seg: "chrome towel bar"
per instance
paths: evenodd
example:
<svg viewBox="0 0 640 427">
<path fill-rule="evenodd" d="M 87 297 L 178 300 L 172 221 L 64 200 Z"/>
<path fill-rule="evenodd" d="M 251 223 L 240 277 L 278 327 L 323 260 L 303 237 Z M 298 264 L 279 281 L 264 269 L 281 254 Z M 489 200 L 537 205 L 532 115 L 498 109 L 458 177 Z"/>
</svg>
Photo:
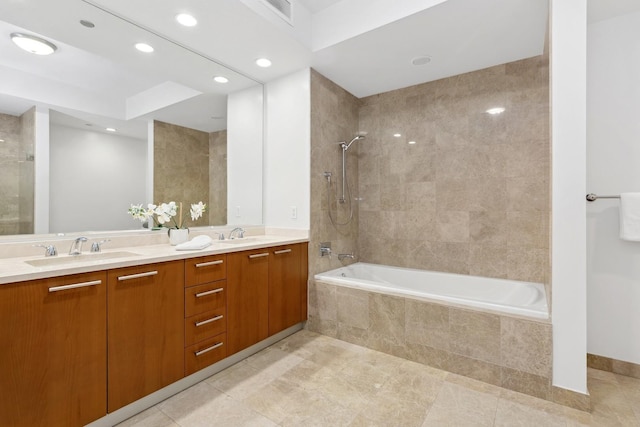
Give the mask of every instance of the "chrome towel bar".
<svg viewBox="0 0 640 427">
<path fill-rule="evenodd" d="M 603 195 L 599 196 L 595 194 L 591 193 L 590 193 L 586 195 L 586 200 L 590 202 L 592 202 L 598 199 L 618 199 L 621 197 L 618 195 Z"/>
</svg>

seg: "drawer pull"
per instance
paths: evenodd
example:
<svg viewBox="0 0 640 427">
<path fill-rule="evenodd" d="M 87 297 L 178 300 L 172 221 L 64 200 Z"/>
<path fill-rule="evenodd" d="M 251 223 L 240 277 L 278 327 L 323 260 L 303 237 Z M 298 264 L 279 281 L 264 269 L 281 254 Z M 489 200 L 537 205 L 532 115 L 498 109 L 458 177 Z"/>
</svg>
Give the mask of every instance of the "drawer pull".
<svg viewBox="0 0 640 427">
<path fill-rule="evenodd" d="M 55 292 L 85 287 L 95 286 L 100 284 L 103 282 L 100 280 L 94 280 L 96 281 L 91 281 L 73 284 L 53 287 L 49 288 L 48 289 L 49 292 Z"/>
<path fill-rule="evenodd" d="M 214 317 L 203 321 L 197 322 L 195 324 L 196 327 L 202 326 L 215 321 L 221 320 L 223 317 L 223 315 L 219 315 Z"/>
<path fill-rule="evenodd" d="M 223 344 L 223 342 L 218 342 L 220 343 L 217 343 L 212 346 L 202 350 L 195 352 L 195 356 L 199 356 L 213 350 L 218 348 L 222 346 Z"/>
<path fill-rule="evenodd" d="M 213 294 L 222 292 L 225 289 L 223 288 L 219 288 L 215 289 L 195 294 L 195 297 L 198 298 L 206 296 Z"/>
<path fill-rule="evenodd" d="M 292 252 L 292 249 L 286 249 L 282 250 L 274 251 L 274 254 L 283 254 Z"/>
<path fill-rule="evenodd" d="M 268 251 L 267 253 L 262 253 L 249 255 L 248 257 L 251 259 L 263 257 L 265 257 L 269 255 Z"/>
<path fill-rule="evenodd" d="M 120 276 L 118 277 L 118 281 L 123 281 L 135 279 L 144 277 L 153 276 L 158 274 L 158 271 L 151 271 L 149 272 L 148 272 L 136 274 L 124 276 Z"/>
<path fill-rule="evenodd" d="M 222 260 L 217 260 L 215 261 L 200 263 L 195 264 L 196 269 L 197 268 L 223 264 L 224 261 Z"/>
</svg>

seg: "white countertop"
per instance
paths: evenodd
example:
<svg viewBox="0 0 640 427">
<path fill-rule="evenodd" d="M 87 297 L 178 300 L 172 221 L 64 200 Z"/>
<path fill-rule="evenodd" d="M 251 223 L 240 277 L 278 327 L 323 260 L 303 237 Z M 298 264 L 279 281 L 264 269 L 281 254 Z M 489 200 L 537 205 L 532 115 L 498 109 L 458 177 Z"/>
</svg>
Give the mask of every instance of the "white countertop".
<svg viewBox="0 0 640 427">
<path fill-rule="evenodd" d="M 0 258 L 0 285 L 10 283 L 74 274 L 153 263 L 177 260 L 256 249 L 281 245 L 308 242 L 308 237 L 301 237 L 269 234 L 265 235 L 249 236 L 245 239 L 240 239 L 226 243 L 214 240 L 211 246 L 201 250 L 189 251 L 179 251 L 167 243 L 103 249 L 101 253 L 93 254 L 85 250 L 81 258 L 75 259 L 73 255 L 61 254 L 55 257 L 34 256 L 6 258 Z M 48 260 L 57 265 L 50 265 L 34 267 L 26 262 L 35 260 Z M 114 258 L 106 258 L 107 254 L 118 255 Z M 94 259 L 90 257 L 97 255 Z"/>
</svg>

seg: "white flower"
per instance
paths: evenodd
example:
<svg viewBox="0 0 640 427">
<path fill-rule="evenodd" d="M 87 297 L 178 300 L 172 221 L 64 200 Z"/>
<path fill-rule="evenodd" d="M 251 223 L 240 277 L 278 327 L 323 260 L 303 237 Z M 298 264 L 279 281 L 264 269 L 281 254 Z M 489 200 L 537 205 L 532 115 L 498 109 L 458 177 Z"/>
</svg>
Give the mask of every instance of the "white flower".
<svg viewBox="0 0 640 427">
<path fill-rule="evenodd" d="M 201 201 L 197 204 L 191 204 L 191 205 L 190 213 L 192 221 L 194 221 L 203 216 L 203 213 L 206 212 L 206 204 L 205 204 Z"/>
<path fill-rule="evenodd" d="M 137 219 L 141 221 L 141 222 L 145 222 L 149 220 L 149 219 L 153 214 L 153 212 L 149 210 L 142 208 L 142 204 L 138 204 L 138 205 L 131 204 L 131 205 L 128 212 L 131 214 L 134 219 Z"/>
</svg>

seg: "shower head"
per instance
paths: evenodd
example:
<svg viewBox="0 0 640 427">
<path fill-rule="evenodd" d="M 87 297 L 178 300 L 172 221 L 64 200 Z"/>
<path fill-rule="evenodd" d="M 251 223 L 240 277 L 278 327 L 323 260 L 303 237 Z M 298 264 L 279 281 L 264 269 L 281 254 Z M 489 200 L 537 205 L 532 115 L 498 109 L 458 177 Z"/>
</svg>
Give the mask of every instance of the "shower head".
<svg viewBox="0 0 640 427">
<path fill-rule="evenodd" d="M 344 151 L 348 150 L 352 143 L 360 139 L 364 139 L 365 137 L 364 135 L 360 134 L 353 138 L 349 143 L 343 142 L 340 143 Z"/>
</svg>

